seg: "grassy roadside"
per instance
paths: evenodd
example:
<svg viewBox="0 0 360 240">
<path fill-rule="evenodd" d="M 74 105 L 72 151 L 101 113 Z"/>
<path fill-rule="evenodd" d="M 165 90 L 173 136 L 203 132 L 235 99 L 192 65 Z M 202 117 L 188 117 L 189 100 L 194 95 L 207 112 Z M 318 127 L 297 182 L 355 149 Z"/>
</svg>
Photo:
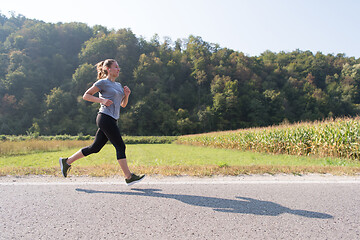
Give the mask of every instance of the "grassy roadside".
<svg viewBox="0 0 360 240">
<path fill-rule="evenodd" d="M 166 176 L 182 175 L 197 176 L 226 175 L 253 174 L 260 174 L 267 173 L 271 174 L 282 173 L 294 174 L 315 173 L 328 173 L 338 175 L 345 174 L 349 175 L 358 174 L 360 171 L 360 163 L 356 161 L 328 157 L 324 158 L 284 155 L 273 155 L 227 149 L 219 149 L 172 144 L 129 144 L 127 147 L 127 155 L 130 167 L 132 171 L 152 175 L 156 174 Z M 78 148 L 69 149 L 49 152 L 37 152 L 24 155 L 20 155 L 4 156 L 0 157 L 0 176 L 11 175 L 21 176 L 20 175 L 38 174 L 60 176 L 58 161 L 59 156 L 67 157 L 74 153 Z M 89 156 L 74 163 L 70 175 L 107 176 L 122 175 L 121 171 L 115 158 L 115 149 L 110 145 L 106 145 L 100 153 Z"/>
</svg>

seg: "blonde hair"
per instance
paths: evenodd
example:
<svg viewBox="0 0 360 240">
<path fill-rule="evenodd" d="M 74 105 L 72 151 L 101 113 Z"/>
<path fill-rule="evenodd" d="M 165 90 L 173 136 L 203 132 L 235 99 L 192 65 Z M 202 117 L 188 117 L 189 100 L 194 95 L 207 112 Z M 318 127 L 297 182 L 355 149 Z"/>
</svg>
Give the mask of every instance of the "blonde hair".
<svg viewBox="0 0 360 240">
<path fill-rule="evenodd" d="M 110 68 L 113 63 L 117 61 L 113 59 L 107 59 L 105 60 L 100 62 L 95 65 L 97 70 L 97 79 L 102 79 L 108 76 L 108 71 L 105 67 Z"/>
</svg>

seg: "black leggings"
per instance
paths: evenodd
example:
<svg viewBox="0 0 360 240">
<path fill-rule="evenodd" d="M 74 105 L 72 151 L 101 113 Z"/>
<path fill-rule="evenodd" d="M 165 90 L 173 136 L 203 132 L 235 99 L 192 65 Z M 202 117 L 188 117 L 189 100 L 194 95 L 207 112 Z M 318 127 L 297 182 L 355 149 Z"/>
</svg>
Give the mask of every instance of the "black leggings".
<svg viewBox="0 0 360 240">
<path fill-rule="evenodd" d="M 109 139 L 116 149 L 117 159 L 121 159 L 126 158 L 125 151 L 126 148 L 121 136 L 119 129 L 117 125 L 117 121 L 113 118 L 105 114 L 99 113 L 96 119 L 96 123 L 99 128 L 96 133 L 94 142 L 90 146 L 80 149 L 85 157 L 93 153 L 99 152 L 107 142 Z"/>
</svg>

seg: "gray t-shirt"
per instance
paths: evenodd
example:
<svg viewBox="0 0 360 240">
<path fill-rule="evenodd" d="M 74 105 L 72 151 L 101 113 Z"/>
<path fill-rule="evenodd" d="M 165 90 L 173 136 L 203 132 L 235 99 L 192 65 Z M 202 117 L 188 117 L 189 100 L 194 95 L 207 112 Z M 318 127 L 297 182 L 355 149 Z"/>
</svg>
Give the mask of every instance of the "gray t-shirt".
<svg viewBox="0 0 360 240">
<path fill-rule="evenodd" d="M 121 84 L 117 82 L 112 82 L 111 80 L 107 79 L 100 79 L 94 83 L 95 86 L 99 88 L 100 92 L 99 93 L 99 97 L 111 100 L 114 103 L 109 106 L 105 106 L 107 105 L 100 104 L 101 106 L 99 110 L 100 113 L 103 113 L 112 117 L 117 120 L 118 118 L 119 120 L 120 110 L 120 105 L 123 98 L 125 94 L 124 95 L 124 90 Z"/>
</svg>

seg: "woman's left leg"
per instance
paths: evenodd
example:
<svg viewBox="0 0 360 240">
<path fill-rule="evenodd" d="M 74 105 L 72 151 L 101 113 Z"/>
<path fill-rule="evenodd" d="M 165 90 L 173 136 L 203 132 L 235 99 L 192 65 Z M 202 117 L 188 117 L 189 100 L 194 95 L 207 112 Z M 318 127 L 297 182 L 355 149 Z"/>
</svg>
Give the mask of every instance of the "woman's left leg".
<svg viewBox="0 0 360 240">
<path fill-rule="evenodd" d="M 121 136 L 119 128 L 118 128 L 116 120 L 108 116 L 104 115 L 102 115 L 98 124 L 98 126 L 114 146 L 116 150 L 117 159 L 120 166 L 125 176 L 125 178 L 130 179 L 132 175 L 131 171 L 129 169 L 127 162 L 125 151 L 126 147 L 124 142 Z"/>
</svg>

